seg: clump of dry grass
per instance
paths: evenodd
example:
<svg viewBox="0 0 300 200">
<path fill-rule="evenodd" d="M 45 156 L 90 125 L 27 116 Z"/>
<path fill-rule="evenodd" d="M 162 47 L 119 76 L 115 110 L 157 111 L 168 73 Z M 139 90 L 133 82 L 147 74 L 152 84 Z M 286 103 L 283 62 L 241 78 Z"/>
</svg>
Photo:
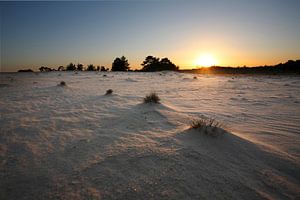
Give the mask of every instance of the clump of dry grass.
<svg viewBox="0 0 300 200">
<path fill-rule="evenodd" d="M 156 103 L 156 104 L 160 103 L 160 99 L 156 93 L 154 92 L 151 93 L 144 98 L 144 103 Z"/>
<path fill-rule="evenodd" d="M 111 89 L 109 89 L 107 90 L 105 95 L 109 95 L 113 93 L 113 90 Z"/>
<path fill-rule="evenodd" d="M 217 136 L 224 133 L 223 126 L 223 124 L 222 124 L 214 119 L 215 118 L 209 118 L 203 119 L 205 118 L 201 118 L 197 119 L 193 119 L 190 124 L 190 129 L 195 129 L 199 131 L 199 132 L 203 132 L 204 134 L 216 137 Z"/>
<path fill-rule="evenodd" d="M 66 85 L 65 81 L 61 81 L 59 84 L 59 86 L 66 86 Z"/>
</svg>

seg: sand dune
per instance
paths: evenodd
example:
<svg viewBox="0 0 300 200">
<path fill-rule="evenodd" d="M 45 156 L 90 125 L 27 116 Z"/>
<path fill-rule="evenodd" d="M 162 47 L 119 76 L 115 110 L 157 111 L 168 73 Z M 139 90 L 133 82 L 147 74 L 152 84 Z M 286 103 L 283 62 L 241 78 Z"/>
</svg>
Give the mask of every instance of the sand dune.
<svg viewBox="0 0 300 200">
<path fill-rule="evenodd" d="M 213 76 L 199 76 L 195 79 L 189 74 L 166 73 L 162 76 L 157 73 L 107 73 L 107 78 L 99 74 L 81 72 L 75 75 L 71 73 L 42 73 L 37 76 L 13 74 L 13 81 L 1 74 L 1 85 L 9 84 L 9 87 L 1 87 L 0 107 L 1 111 L 0 146 L 0 199 L 296 199 L 300 198 L 299 123 L 299 105 L 293 102 L 299 98 L 299 81 L 295 78 L 276 80 L 257 77 L 240 77 L 231 82 L 231 77 Z M 225 123 L 227 132 L 216 137 L 211 137 L 189 128 L 190 120 L 201 115 L 215 118 Z M 157 91 L 162 100 L 160 104 L 142 104 L 143 96 L 152 91 Z M 278 116 L 273 115 L 271 110 L 260 112 L 262 108 L 278 109 Z M 56 86 L 62 79 L 67 83 L 65 87 Z M 105 91 L 112 88 L 114 92 L 110 95 L 105 95 Z M 278 95 L 278 100 L 268 98 L 273 95 Z M 274 84 L 266 88 L 261 86 L 269 85 L 270 80 Z M 249 83 L 247 89 L 242 83 Z M 290 116 L 290 120 L 285 120 L 286 115 Z M 255 103 L 265 102 L 263 106 Z M 281 87 L 289 89 L 280 90 Z M 249 105 L 253 110 L 249 111 Z"/>
</svg>

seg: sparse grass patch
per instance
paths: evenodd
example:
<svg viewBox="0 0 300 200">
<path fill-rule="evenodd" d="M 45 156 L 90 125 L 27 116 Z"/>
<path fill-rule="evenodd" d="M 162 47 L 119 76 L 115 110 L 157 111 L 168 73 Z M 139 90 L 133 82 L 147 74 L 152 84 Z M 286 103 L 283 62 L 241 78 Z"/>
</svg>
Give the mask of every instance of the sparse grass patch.
<svg viewBox="0 0 300 200">
<path fill-rule="evenodd" d="M 111 89 L 109 89 L 107 90 L 105 95 L 109 95 L 113 93 L 113 90 Z"/>
<path fill-rule="evenodd" d="M 160 99 L 156 93 L 154 92 L 151 93 L 144 98 L 144 103 L 156 103 L 156 104 L 160 103 Z"/>
<path fill-rule="evenodd" d="M 190 129 L 194 129 L 200 131 L 198 132 L 203 132 L 204 134 L 209 135 L 215 137 L 219 135 L 224 133 L 223 126 L 220 122 L 216 121 L 214 118 L 210 118 L 204 119 L 205 118 L 201 118 L 197 119 L 193 119 L 190 124 Z"/>
<path fill-rule="evenodd" d="M 66 83 L 63 81 L 62 80 L 59 84 L 59 86 L 66 86 Z"/>
</svg>

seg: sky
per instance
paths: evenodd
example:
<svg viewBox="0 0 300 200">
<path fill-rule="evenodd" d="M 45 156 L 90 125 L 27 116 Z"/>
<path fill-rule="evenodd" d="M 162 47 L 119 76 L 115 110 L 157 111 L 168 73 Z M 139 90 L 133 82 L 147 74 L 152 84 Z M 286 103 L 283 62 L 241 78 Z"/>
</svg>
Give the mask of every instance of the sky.
<svg viewBox="0 0 300 200">
<path fill-rule="evenodd" d="M 61 65 L 66 66 L 69 62 L 105 66 L 110 68 L 114 59 L 123 55 L 127 58 L 132 69 L 139 69 L 142 62 L 146 56 L 151 55 L 162 58 L 167 57 L 182 69 L 189 68 L 195 68 L 200 57 L 207 54 L 213 57 L 216 65 L 227 66 L 251 66 L 276 64 L 291 59 L 300 59 L 300 0 L 165 0 L 156 0 L 126 1 L 121 1 L 38 1 L 0 2 L 1 56 L 1 72 L 13 71 L 30 68 L 36 70 L 41 66 L 56 68 Z"/>
</svg>

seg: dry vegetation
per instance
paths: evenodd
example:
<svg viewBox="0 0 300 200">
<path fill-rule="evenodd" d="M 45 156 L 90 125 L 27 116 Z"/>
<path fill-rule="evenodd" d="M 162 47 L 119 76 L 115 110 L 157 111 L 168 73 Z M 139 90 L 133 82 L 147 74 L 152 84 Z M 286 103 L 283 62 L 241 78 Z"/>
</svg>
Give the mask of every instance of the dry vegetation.
<svg viewBox="0 0 300 200">
<path fill-rule="evenodd" d="M 194 129 L 207 135 L 213 136 L 217 136 L 224 133 L 223 126 L 221 123 L 212 118 L 208 118 L 204 119 L 205 118 L 200 118 L 198 119 L 194 119 L 192 120 L 190 125 L 190 129 Z"/>
<path fill-rule="evenodd" d="M 105 95 L 109 95 L 113 93 L 113 90 L 111 89 L 109 89 L 107 90 Z"/>
<path fill-rule="evenodd" d="M 66 86 L 66 85 L 65 81 L 61 81 L 59 85 L 60 86 Z"/>
<path fill-rule="evenodd" d="M 156 103 L 156 104 L 160 103 L 160 99 L 156 93 L 154 92 L 151 93 L 144 98 L 144 103 Z"/>
</svg>

